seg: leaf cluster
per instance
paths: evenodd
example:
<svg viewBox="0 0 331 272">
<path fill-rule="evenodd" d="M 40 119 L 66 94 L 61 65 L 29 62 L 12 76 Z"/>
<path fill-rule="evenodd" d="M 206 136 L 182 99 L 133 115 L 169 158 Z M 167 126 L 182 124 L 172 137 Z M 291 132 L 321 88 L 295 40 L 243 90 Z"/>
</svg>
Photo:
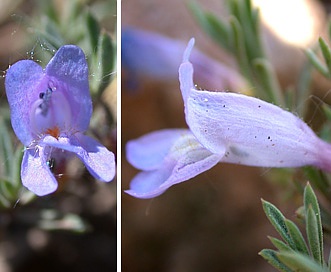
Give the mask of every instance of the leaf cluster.
<svg viewBox="0 0 331 272">
<path fill-rule="evenodd" d="M 317 47 L 308 49 L 305 50 L 306 55 L 310 61 L 313 66 L 324 76 L 329 79 L 331 79 L 331 51 L 330 47 L 327 42 L 323 37 L 318 38 L 318 43 Z M 329 21 L 328 24 L 328 39 L 331 40 L 331 21 Z M 320 56 L 319 58 L 318 50 L 322 55 L 322 59 Z"/>
<path fill-rule="evenodd" d="M 227 20 L 222 20 L 212 13 L 202 10 L 194 1 L 190 5 L 191 10 L 202 27 L 218 44 L 232 54 L 235 58 L 242 75 L 248 79 L 256 92 L 257 96 L 264 100 L 285 106 L 284 98 L 274 70 L 270 63 L 266 58 L 261 39 L 260 30 L 259 11 L 253 8 L 250 0 L 233 0 L 227 2 L 230 16 Z"/>
<path fill-rule="evenodd" d="M 2 158 L 0 166 L 0 208 L 12 208 L 19 201 L 23 204 L 27 203 L 33 199 L 34 195 L 23 188 L 22 189 L 20 174 L 21 164 L 23 153 L 23 149 L 22 145 L 17 145 L 12 141 L 13 137 L 9 130 L 9 120 L 2 117 L 0 120 L 0 158 Z"/>
<path fill-rule="evenodd" d="M 259 10 L 252 6 L 251 0 L 229 0 L 226 2 L 229 15 L 225 18 L 220 18 L 212 12 L 202 10 L 200 6 L 195 2 L 190 3 L 189 6 L 196 19 L 205 32 L 221 47 L 230 53 L 234 58 L 242 75 L 250 82 L 254 95 L 265 101 L 271 102 L 288 109 L 296 111 L 300 116 L 304 116 L 307 110 L 307 98 L 309 94 L 311 79 L 311 66 L 308 61 L 303 66 L 297 82 L 291 86 L 287 86 L 283 90 L 273 66 L 267 57 L 263 46 L 259 14 Z"/>
<path fill-rule="evenodd" d="M 46 58 L 45 63 L 49 60 L 59 47 L 65 44 L 74 44 L 80 46 L 87 56 L 90 72 L 90 84 L 91 94 L 95 96 L 100 96 L 112 80 L 116 63 L 116 43 L 111 37 L 108 29 L 112 28 L 111 26 L 103 27 L 100 22 L 101 18 L 97 18 L 94 10 L 98 10 L 101 8 L 109 14 L 116 14 L 116 1 L 102 1 L 100 6 L 100 1 L 87 5 L 86 1 L 76 0 L 70 1 L 63 1 L 61 5 L 56 5 L 56 1 L 40 1 L 41 11 L 37 12 L 41 15 L 37 22 L 33 23 L 31 28 L 40 44 L 43 50 L 43 54 L 38 55 L 38 59 Z M 44 52 L 49 52 L 50 54 L 45 56 Z"/>
<path fill-rule="evenodd" d="M 268 219 L 280 235 L 282 240 L 273 237 L 269 237 L 271 241 L 278 250 L 268 249 L 263 249 L 259 254 L 273 266 L 279 270 L 284 272 L 301 271 L 319 271 L 324 272 L 331 271 L 331 253 L 328 262 L 324 262 L 323 233 L 321 216 L 321 212 L 317 198 L 309 182 L 304 189 L 303 205 L 304 204 L 302 209 L 306 227 L 306 240 L 295 223 L 284 216 L 279 209 L 272 204 L 264 200 L 262 200 L 263 209 Z"/>
</svg>

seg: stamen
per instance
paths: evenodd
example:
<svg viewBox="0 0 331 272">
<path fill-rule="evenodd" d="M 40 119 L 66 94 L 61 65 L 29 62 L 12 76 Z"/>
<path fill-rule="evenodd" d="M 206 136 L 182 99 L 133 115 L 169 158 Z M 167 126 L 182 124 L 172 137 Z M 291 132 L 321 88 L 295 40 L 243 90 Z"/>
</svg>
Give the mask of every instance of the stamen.
<svg viewBox="0 0 331 272">
<path fill-rule="evenodd" d="M 56 126 L 52 128 L 48 128 L 46 131 L 46 134 L 48 134 L 52 136 L 57 139 L 58 139 L 59 135 L 60 135 L 60 131 L 59 127 Z"/>
<path fill-rule="evenodd" d="M 44 92 L 40 92 L 37 100 L 32 104 L 31 109 L 30 117 L 31 125 L 35 134 L 48 134 L 58 139 L 61 131 L 65 131 L 70 128 L 72 116 L 71 109 L 64 92 L 57 90 L 55 91 L 56 87 L 52 88 L 49 84 L 48 87 Z"/>
<path fill-rule="evenodd" d="M 45 93 L 43 93 L 43 92 L 39 94 L 39 98 L 43 100 L 43 101 L 39 106 L 40 110 L 41 108 L 41 113 L 44 117 L 45 116 L 47 115 L 50 102 L 52 93 L 53 92 L 51 88 L 49 86 Z"/>
</svg>

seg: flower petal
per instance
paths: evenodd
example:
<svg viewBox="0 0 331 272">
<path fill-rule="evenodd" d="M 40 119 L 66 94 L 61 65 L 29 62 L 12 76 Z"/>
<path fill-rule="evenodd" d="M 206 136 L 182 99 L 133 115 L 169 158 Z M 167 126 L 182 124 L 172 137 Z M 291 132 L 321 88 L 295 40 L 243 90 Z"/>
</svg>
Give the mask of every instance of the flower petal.
<svg viewBox="0 0 331 272">
<path fill-rule="evenodd" d="M 11 66 L 7 71 L 5 81 L 5 88 L 11 112 L 11 121 L 13 129 L 19 139 L 25 146 L 29 145 L 33 138 L 31 131 L 29 111 L 30 112 L 33 102 L 38 98 L 40 90 L 35 86 L 39 86 L 44 76 L 41 66 L 30 60 L 22 60 Z"/>
<path fill-rule="evenodd" d="M 127 79 L 129 87 L 135 88 L 140 79 L 146 78 L 155 81 L 169 81 L 177 79 L 178 73 L 178 68 L 181 62 L 182 54 L 186 46 L 182 41 L 170 38 L 153 32 L 125 27 L 122 32 L 121 55 L 122 53 L 122 67 L 128 74 Z M 247 89 L 247 83 L 243 77 L 237 72 L 229 67 L 220 62 L 216 61 L 195 48 L 192 53 L 191 59 L 196 71 L 195 76 L 195 80 L 199 85 L 211 88 L 229 88 L 233 90 L 240 91 Z"/>
<path fill-rule="evenodd" d="M 201 144 L 214 153 L 223 154 L 226 146 L 226 152 L 222 161 L 254 166 L 271 167 L 296 167 L 306 165 L 315 165 L 317 160 L 317 142 L 320 141 L 311 129 L 300 119 L 291 113 L 271 104 L 258 99 L 240 94 L 221 92 L 199 91 L 195 89 L 192 82 L 193 74 L 192 64 L 188 60 L 188 55 L 192 47 L 191 42 L 184 54 L 184 62 L 179 69 L 181 88 L 185 105 L 186 120 L 192 132 L 197 138 Z"/>
<path fill-rule="evenodd" d="M 39 149 L 26 149 L 23 157 L 21 169 L 21 176 L 23 185 L 28 189 L 34 193 L 39 196 L 43 196 L 54 192 L 57 188 L 58 184 L 54 176 L 50 170 L 47 164 L 47 160 L 42 147 L 37 148 Z"/>
<path fill-rule="evenodd" d="M 129 141 L 126 146 L 126 155 L 128 162 L 136 168 L 143 170 L 153 170 L 157 168 L 162 164 L 164 159 L 168 153 L 171 147 L 178 138 L 188 133 L 191 134 L 191 132 L 187 129 L 166 129 L 153 132 L 145 135 L 137 139 Z"/>
<path fill-rule="evenodd" d="M 51 81 L 53 80 L 55 84 L 65 84 L 65 86 L 60 86 L 65 93 L 66 98 L 67 98 L 72 111 L 72 126 L 76 129 L 83 132 L 87 130 L 92 113 L 92 104 L 89 90 L 88 75 L 88 67 L 84 53 L 80 48 L 74 45 L 65 45 L 60 48 L 48 64 L 45 70 L 47 75 Z"/>
<path fill-rule="evenodd" d="M 83 162 L 91 174 L 97 179 L 101 181 L 109 182 L 114 178 L 115 174 L 115 161 L 114 154 L 105 147 L 95 140 L 89 137 L 82 134 L 77 134 L 69 138 L 65 137 L 60 137 L 57 139 L 51 136 L 46 136 L 43 140 L 41 144 L 46 145 L 65 150 L 71 152 L 75 153 Z"/>
<path fill-rule="evenodd" d="M 178 67 L 180 63 L 181 56 L 185 46 L 182 42 L 171 39 L 156 33 L 140 30 L 133 28 L 125 28 L 122 32 L 122 37 L 121 35 L 122 43 L 121 53 L 122 61 L 122 67 L 126 69 L 129 72 L 139 77 L 148 77 L 160 80 L 168 80 L 176 78 Z"/>
<path fill-rule="evenodd" d="M 223 155 L 217 155 L 212 153 L 203 147 L 196 139 L 193 134 L 189 133 L 178 137 L 178 138 L 171 147 L 160 168 L 156 170 L 141 172 L 135 176 L 130 185 L 130 189 L 125 192 L 137 198 L 149 198 L 157 196 L 161 194 L 172 185 L 185 181 L 209 169 L 219 162 Z"/>
</svg>

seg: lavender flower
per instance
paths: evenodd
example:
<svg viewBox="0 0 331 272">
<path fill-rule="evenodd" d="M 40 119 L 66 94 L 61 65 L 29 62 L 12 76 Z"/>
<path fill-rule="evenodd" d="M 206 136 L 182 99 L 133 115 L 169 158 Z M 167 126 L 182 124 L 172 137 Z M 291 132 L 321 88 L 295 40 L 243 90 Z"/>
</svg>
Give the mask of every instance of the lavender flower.
<svg viewBox="0 0 331 272">
<path fill-rule="evenodd" d="M 193 66 L 188 60 L 195 41 L 192 38 L 184 54 L 183 62 L 179 69 L 180 86 L 184 102 L 186 121 L 190 129 L 184 130 L 173 129 L 154 132 L 127 143 L 127 159 L 134 167 L 144 170 L 134 177 L 127 192 L 135 197 L 144 198 L 154 197 L 161 194 L 172 185 L 189 179 L 209 169 L 219 162 L 233 163 L 252 166 L 269 167 L 299 167 L 307 165 L 312 165 L 324 170 L 331 172 L 331 145 L 319 139 L 311 129 L 299 118 L 291 113 L 271 104 L 258 99 L 240 94 L 223 92 L 215 92 L 195 89 L 193 82 Z"/>
<path fill-rule="evenodd" d="M 112 180 L 115 174 L 114 155 L 98 142 L 83 134 L 88 128 L 92 112 L 92 103 L 89 91 L 88 74 L 88 68 L 84 53 L 79 47 L 72 45 L 65 45 L 59 49 L 44 70 L 36 63 L 30 60 L 19 61 L 8 69 L 5 81 L 6 92 L 11 112 L 11 121 L 14 132 L 26 148 L 24 154 L 21 167 L 21 176 L 23 185 L 39 196 L 47 195 L 55 191 L 58 185 L 56 179 L 51 170 L 54 164 L 70 156 L 71 152 L 75 154 L 82 160 L 89 171 L 95 178 L 107 182 Z"/>
<path fill-rule="evenodd" d="M 186 44 L 179 40 L 173 39 L 167 37 L 153 32 L 140 30 L 133 28 L 125 28 L 122 32 L 122 67 L 129 73 L 128 84 L 134 87 L 140 79 L 147 78 L 159 81 L 168 81 L 175 80 L 178 75 L 178 68 L 180 64 L 183 51 L 185 50 Z M 221 86 L 238 91 L 243 91 L 247 88 L 247 83 L 239 73 L 223 64 L 212 59 L 198 50 L 194 48 L 191 59 L 196 69 L 196 79 L 199 84 L 206 85 L 212 88 Z"/>
</svg>

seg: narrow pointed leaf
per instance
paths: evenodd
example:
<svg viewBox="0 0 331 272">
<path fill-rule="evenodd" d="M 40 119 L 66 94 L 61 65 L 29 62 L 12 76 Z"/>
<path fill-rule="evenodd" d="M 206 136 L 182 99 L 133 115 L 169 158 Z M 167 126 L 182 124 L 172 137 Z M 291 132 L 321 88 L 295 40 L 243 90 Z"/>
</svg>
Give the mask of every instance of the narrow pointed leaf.
<svg viewBox="0 0 331 272">
<path fill-rule="evenodd" d="M 106 33 L 102 33 L 99 37 L 96 55 L 93 56 L 92 71 L 91 71 L 93 76 L 90 82 L 91 92 L 95 94 L 101 94 L 110 82 L 114 66 L 114 48 L 110 36 Z"/>
<path fill-rule="evenodd" d="M 100 29 L 98 21 L 95 18 L 91 13 L 92 12 L 87 11 L 86 14 L 86 18 L 87 32 L 91 48 L 92 52 L 96 49 L 98 45 L 98 41 L 100 33 Z"/>
<path fill-rule="evenodd" d="M 310 204 L 306 213 L 306 225 L 308 242 L 310 247 L 311 253 L 314 259 L 321 264 L 323 263 L 321 248 L 321 246 L 319 240 L 319 233 L 317 221 L 316 216 Z"/>
<path fill-rule="evenodd" d="M 302 253 L 308 255 L 309 255 L 308 247 L 307 246 L 302 234 L 298 228 L 295 223 L 288 219 L 285 219 L 285 223 L 289 231 L 290 235 L 292 238 L 297 250 Z"/>
<path fill-rule="evenodd" d="M 295 103 L 295 108 L 291 108 L 292 111 L 296 111 L 299 116 L 306 116 L 306 113 L 308 109 L 308 104 L 307 97 L 310 97 L 311 92 L 312 92 L 311 88 L 312 78 L 313 78 L 312 73 L 313 66 L 311 64 L 308 60 L 306 60 L 303 65 L 301 69 L 297 83 L 297 87 L 295 91 L 296 98 Z M 299 105 L 304 105 L 300 108 Z"/>
<path fill-rule="evenodd" d="M 1 181 L 0 179 L 0 193 L 4 198 L 10 202 L 10 200 L 14 199 L 16 195 L 15 193 L 16 193 L 14 189 L 12 184 L 11 184 L 10 180 L 6 179 L 2 179 Z"/>
<path fill-rule="evenodd" d="M 210 28 L 210 33 L 213 38 L 226 49 L 230 51 L 231 51 L 231 43 L 232 39 L 231 34 L 229 30 L 229 26 L 227 25 L 212 14 L 208 13 L 206 13 L 206 18 L 209 24 Z"/>
<path fill-rule="evenodd" d="M 328 68 L 329 76 L 331 75 L 331 52 L 330 48 L 322 37 L 320 37 L 319 40 L 319 44 L 324 58 Z"/>
<path fill-rule="evenodd" d="M 262 203 L 264 211 L 269 220 L 274 227 L 284 240 L 292 249 L 296 248 L 292 239 L 289 233 L 289 231 L 287 227 L 285 222 L 285 218 L 281 212 L 272 204 L 262 199 Z"/>
<path fill-rule="evenodd" d="M 21 164 L 23 157 L 24 151 L 23 153 L 23 148 L 22 146 L 18 146 L 14 154 L 12 163 L 11 168 L 11 181 L 13 184 L 17 189 L 17 191 L 22 187 L 21 180 Z"/>
<path fill-rule="evenodd" d="M 252 59 L 262 57 L 261 52 L 262 52 L 259 43 L 258 45 L 258 40 L 256 39 L 254 22 L 252 20 L 252 6 L 250 0 L 245 0 L 247 1 L 237 1 L 237 9 L 239 14 L 238 15 L 238 19 L 243 29 L 244 38 L 247 52 L 249 60 L 250 59 Z"/>
<path fill-rule="evenodd" d="M 326 77 L 330 77 L 329 76 L 328 68 L 323 64 L 322 63 L 316 55 L 311 49 L 307 49 L 306 51 L 305 49 L 305 53 L 307 57 L 315 68 L 323 75 Z"/>
<path fill-rule="evenodd" d="M 220 45 L 228 50 L 233 53 L 233 49 L 231 45 L 230 47 L 229 41 L 231 41 L 231 39 L 229 40 L 230 35 L 229 28 L 228 26 L 213 15 L 203 11 L 199 5 L 194 1 L 189 1 L 188 6 L 190 9 L 195 18 L 206 33 L 216 41 Z"/>
<path fill-rule="evenodd" d="M 3 176 L 4 175 L 8 176 L 10 173 L 11 165 L 13 157 L 13 151 L 12 142 L 9 134 L 8 127 L 4 122 L 5 121 L 1 120 L 0 125 L 0 157 L 2 160 L 2 164 L 4 168 L 2 173 L 0 172 Z"/>
<path fill-rule="evenodd" d="M 287 244 L 282 241 L 278 239 L 273 237 L 269 237 L 270 240 L 275 247 L 280 251 L 290 251 L 292 250 Z"/>
<path fill-rule="evenodd" d="M 261 85 L 261 87 L 267 95 L 267 100 L 270 102 L 274 102 L 279 105 L 285 105 L 285 102 L 283 96 L 276 74 L 274 70 L 270 64 L 266 59 L 258 58 L 260 59 L 255 59 L 253 63 L 257 76 Z"/>
<path fill-rule="evenodd" d="M 322 107 L 323 112 L 326 117 L 328 121 L 331 121 L 331 109 L 330 105 L 329 105 L 325 103 L 324 104 L 323 102 Z"/>
<path fill-rule="evenodd" d="M 315 194 L 312 188 L 309 183 L 308 183 L 304 191 L 304 204 L 306 216 L 307 224 L 306 222 L 307 234 L 309 243 L 311 251 L 316 261 L 322 264 L 323 262 L 323 232 L 322 228 L 321 215 L 319 205 Z"/>
<path fill-rule="evenodd" d="M 243 32 L 243 30 L 237 18 L 233 16 L 232 16 L 229 21 L 230 21 L 231 31 L 233 39 L 233 46 L 234 50 L 233 54 L 236 56 L 239 67 L 244 76 L 250 80 L 251 81 L 253 81 L 254 76 L 253 75 L 250 65 L 246 50 Z"/>
<path fill-rule="evenodd" d="M 277 255 L 277 251 L 269 249 L 264 249 L 258 254 L 260 255 L 266 260 L 267 260 L 269 264 L 270 264 L 277 269 L 282 272 L 293 272 L 293 270 L 292 270 L 285 265 L 278 259 Z"/>
<path fill-rule="evenodd" d="M 1 192 L 0 194 L 0 207 L 7 208 L 11 207 L 11 203 L 4 195 L 3 196 Z"/>
<path fill-rule="evenodd" d="M 310 258 L 310 257 L 297 252 L 280 252 L 282 253 L 277 253 L 277 256 L 281 262 L 294 271 L 307 272 L 313 272 L 311 271 L 318 272 L 326 272 L 326 269 L 325 269 L 316 262 Z"/>
</svg>

